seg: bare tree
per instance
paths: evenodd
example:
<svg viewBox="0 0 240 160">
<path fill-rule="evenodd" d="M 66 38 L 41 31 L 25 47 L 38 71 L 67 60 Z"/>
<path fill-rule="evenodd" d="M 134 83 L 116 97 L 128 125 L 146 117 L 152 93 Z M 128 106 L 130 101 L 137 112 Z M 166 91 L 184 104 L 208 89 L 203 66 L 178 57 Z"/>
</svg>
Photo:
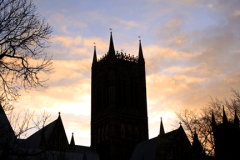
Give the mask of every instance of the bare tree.
<svg viewBox="0 0 240 160">
<path fill-rule="evenodd" d="M 9 114 L 8 118 L 12 128 L 14 130 L 16 138 L 24 138 L 28 137 L 28 131 L 32 130 L 36 130 L 37 131 L 41 129 L 49 123 L 50 118 L 51 114 L 45 111 L 42 113 L 38 115 L 35 114 L 35 111 L 31 111 L 28 109 L 26 110 L 21 111 L 23 112 L 13 113 Z M 10 111 L 13 112 L 14 112 L 14 110 Z"/>
<path fill-rule="evenodd" d="M 240 96 L 239 92 L 233 89 L 232 90 L 233 98 L 232 98 L 228 100 L 226 99 L 222 100 L 216 99 L 211 98 L 211 100 L 208 105 L 208 106 L 198 110 L 190 110 L 186 109 L 181 111 L 177 113 L 176 114 L 179 119 L 183 124 L 185 130 L 191 142 L 192 142 L 195 131 L 198 135 L 199 139 L 202 144 L 203 148 L 206 152 L 207 155 L 214 155 L 214 149 L 215 147 L 213 133 L 211 124 L 212 122 L 212 113 L 214 113 L 215 119 L 217 124 L 222 123 L 223 109 L 222 105 L 223 106 L 225 106 L 225 111 L 230 122 L 234 120 L 234 115 L 236 110 L 239 118 L 240 114 Z"/>
<path fill-rule="evenodd" d="M 20 97 L 18 91 L 23 88 L 27 90 L 41 86 L 45 87 L 44 80 L 39 79 L 39 72 L 49 73 L 52 69 L 51 57 L 43 50 L 49 46 L 49 40 L 52 29 L 46 21 L 45 19 L 41 18 L 39 14 L 36 11 L 36 7 L 31 0 L 0 0 L 0 101 L 5 108 L 5 110 L 9 109 L 11 110 L 10 102 L 15 101 Z"/>
</svg>

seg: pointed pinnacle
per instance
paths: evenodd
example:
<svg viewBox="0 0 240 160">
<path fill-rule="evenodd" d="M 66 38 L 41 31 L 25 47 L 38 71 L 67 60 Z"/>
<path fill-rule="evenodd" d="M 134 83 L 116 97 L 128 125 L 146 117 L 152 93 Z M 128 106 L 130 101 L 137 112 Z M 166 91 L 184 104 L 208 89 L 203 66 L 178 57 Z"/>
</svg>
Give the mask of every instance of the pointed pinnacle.
<svg viewBox="0 0 240 160">
<path fill-rule="evenodd" d="M 195 129 L 194 136 L 194 142 L 198 140 L 198 137 Z"/>
<path fill-rule="evenodd" d="M 109 54 L 114 54 L 115 56 L 114 42 L 113 44 L 112 32 L 110 32 L 110 41 L 109 50 Z"/>
<path fill-rule="evenodd" d="M 223 123 L 227 123 L 228 122 L 226 114 L 224 109 L 224 105 L 223 108 Z"/>
<path fill-rule="evenodd" d="M 70 145 L 74 145 L 75 146 L 74 136 L 72 132 L 72 136 L 71 140 Z"/>
<path fill-rule="evenodd" d="M 97 62 L 97 57 L 96 50 L 96 46 L 94 46 L 94 51 L 93 60 L 92 64 L 98 63 Z"/>
<path fill-rule="evenodd" d="M 162 118 L 161 116 L 160 129 L 160 133 L 159 131 L 160 136 L 163 135 L 165 135 L 164 127 L 162 122 Z"/>
<path fill-rule="evenodd" d="M 142 49 L 141 42 L 141 40 L 139 40 L 139 53 L 138 58 L 139 56 L 139 61 L 144 61 Z"/>
<path fill-rule="evenodd" d="M 216 125 L 216 123 L 213 111 L 212 112 L 212 120 L 211 125 L 214 126 Z"/>
</svg>

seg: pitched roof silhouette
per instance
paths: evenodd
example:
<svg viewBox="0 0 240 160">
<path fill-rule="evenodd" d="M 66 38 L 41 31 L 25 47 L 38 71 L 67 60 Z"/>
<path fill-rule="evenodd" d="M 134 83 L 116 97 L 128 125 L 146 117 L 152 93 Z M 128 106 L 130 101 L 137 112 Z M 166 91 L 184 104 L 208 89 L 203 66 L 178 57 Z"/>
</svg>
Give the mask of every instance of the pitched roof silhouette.
<svg viewBox="0 0 240 160">
<path fill-rule="evenodd" d="M 24 145 L 29 148 L 34 149 L 39 149 L 41 141 L 41 140 L 44 140 L 44 139 L 42 139 L 44 136 L 45 140 L 46 143 L 47 145 L 52 135 L 54 130 L 57 123 L 62 123 L 61 116 L 59 115 L 57 119 L 44 127 L 38 131 L 33 134 L 25 140 Z"/>
</svg>

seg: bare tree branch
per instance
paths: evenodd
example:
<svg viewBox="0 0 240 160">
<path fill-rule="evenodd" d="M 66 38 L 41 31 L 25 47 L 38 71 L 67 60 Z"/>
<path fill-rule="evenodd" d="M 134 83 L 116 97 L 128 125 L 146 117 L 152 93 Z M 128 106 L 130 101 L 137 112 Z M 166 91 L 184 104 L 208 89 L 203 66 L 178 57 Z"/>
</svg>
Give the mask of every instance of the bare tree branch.
<svg viewBox="0 0 240 160">
<path fill-rule="evenodd" d="M 18 91 L 23 88 L 27 90 L 41 86 L 42 87 L 46 87 L 44 82 L 47 80 L 42 80 L 38 77 L 40 72 L 49 73 L 52 71 L 52 67 L 51 56 L 44 52 L 45 48 L 49 47 L 49 40 L 52 29 L 46 21 L 45 19 L 41 18 L 39 14 L 36 11 L 36 7 L 31 0 L 1 0 L 0 3 L 0 101 L 3 106 L 8 106 L 10 101 L 15 101 L 20 97 Z"/>
<path fill-rule="evenodd" d="M 225 111 L 227 114 L 228 119 L 230 122 L 234 120 L 235 109 L 237 112 L 239 118 L 240 114 L 240 95 L 238 91 L 233 89 L 231 89 L 233 98 L 229 99 L 230 100 L 225 99 L 222 101 L 216 98 L 214 100 L 211 96 L 211 100 L 208 105 L 208 106 L 201 109 L 197 111 L 192 111 L 187 109 L 176 113 L 177 116 L 180 121 L 183 122 L 183 125 L 190 140 L 192 142 L 195 130 L 199 137 L 199 139 L 202 144 L 203 148 L 206 152 L 207 155 L 214 155 L 215 144 L 214 143 L 214 138 L 212 129 L 211 125 L 212 119 L 212 112 L 214 113 L 215 119 L 217 124 L 222 123 L 222 112 L 223 114 L 222 107 L 224 104 L 225 108 L 226 106 Z"/>
</svg>

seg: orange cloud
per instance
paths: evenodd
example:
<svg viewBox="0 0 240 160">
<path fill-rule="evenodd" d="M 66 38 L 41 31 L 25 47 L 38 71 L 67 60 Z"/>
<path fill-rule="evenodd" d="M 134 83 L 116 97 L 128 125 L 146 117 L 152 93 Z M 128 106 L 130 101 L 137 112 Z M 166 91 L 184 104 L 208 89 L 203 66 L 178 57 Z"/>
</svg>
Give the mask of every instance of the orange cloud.
<svg viewBox="0 0 240 160">
<path fill-rule="evenodd" d="M 50 74 L 51 75 L 42 73 L 40 76 L 40 78 L 49 80 L 48 83 L 51 82 L 55 82 L 59 81 L 63 79 L 76 79 L 83 78 L 84 75 L 82 74 L 86 73 L 90 73 L 91 65 L 91 61 L 88 59 L 84 59 L 82 60 L 72 60 L 68 61 L 60 60 L 52 60 L 53 64 L 53 66 L 54 72 Z"/>
</svg>

